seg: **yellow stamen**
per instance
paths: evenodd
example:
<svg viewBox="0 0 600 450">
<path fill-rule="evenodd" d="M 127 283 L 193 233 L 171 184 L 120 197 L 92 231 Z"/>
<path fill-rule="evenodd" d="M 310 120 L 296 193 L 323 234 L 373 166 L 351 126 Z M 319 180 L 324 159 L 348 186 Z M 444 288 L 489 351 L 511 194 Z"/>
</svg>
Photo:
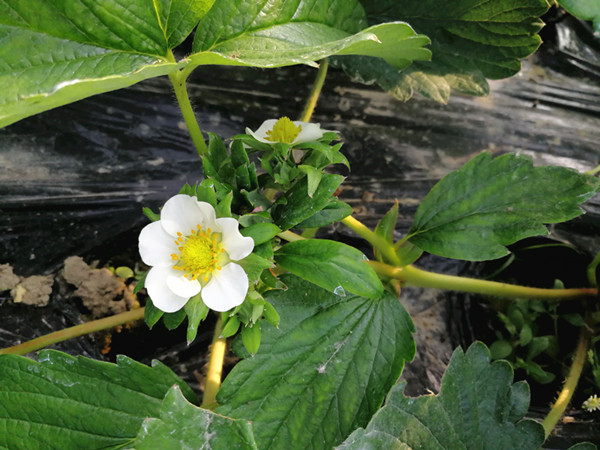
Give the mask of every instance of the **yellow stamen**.
<svg viewBox="0 0 600 450">
<path fill-rule="evenodd" d="M 265 139 L 272 142 L 278 142 L 290 144 L 294 142 L 297 137 L 302 129 L 301 125 L 297 126 L 287 117 L 282 117 L 274 125 L 272 130 L 267 131 Z"/>
</svg>

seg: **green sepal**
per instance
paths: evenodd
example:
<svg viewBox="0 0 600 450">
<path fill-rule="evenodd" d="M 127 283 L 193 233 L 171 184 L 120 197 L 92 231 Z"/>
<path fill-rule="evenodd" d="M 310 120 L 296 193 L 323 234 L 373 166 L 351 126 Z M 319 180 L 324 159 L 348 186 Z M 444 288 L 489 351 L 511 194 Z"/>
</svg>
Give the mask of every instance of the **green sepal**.
<svg viewBox="0 0 600 450">
<path fill-rule="evenodd" d="M 188 320 L 187 333 L 186 337 L 188 345 L 192 343 L 195 340 L 200 322 L 206 319 L 209 309 L 202 300 L 200 292 L 198 294 L 190 298 L 188 302 L 184 306 L 185 313 L 187 314 Z"/>
<path fill-rule="evenodd" d="M 418 247 L 414 245 L 409 241 L 405 241 L 400 244 L 396 250 L 396 254 L 399 260 L 400 267 L 411 264 L 417 260 L 423 253 L 423 250 Z"/>
<path fill-rule="evenodd" d="M 394 232 L 398 217 L 398 202 L 396 201 L 392 207 L 384 216 L 378 223 L 375 229 L 375 233 L 384 239 L 388 244 L 392 245 L 394 239 L 393 232 Z M 393 261 L 386 261 L 380 250 L 374 247 L 374 254 L 377 259 L 382 262 L 393 263 Z"/>
<path fill-rule="evenodd" d="M 260 211 L 260 212 L 244 214 L 245 215 L 240 216 L 238 220 L 241 225 L 246 228 L 258 223 L 263 223 L 272 222 L 271 216 L 270 216 L 269 212 L 265 211 Z"/>
<path fill-rule="evenodd" d="M 265 245 L 270 245 L 267 243 L 258 246 L 258 251 L 256 246 L 255 251 L 242 260 L 235 262 L 242 267 L 248 276 L 248 279 L 251 284 L 259 280 L 263 271 L 273 267 L 272 256 L 272 248 L 270 251 L 270 256 L 267 250 L 267 257 L 262 256 L 259 254 Z"/>
<path fill-rule="evenodd" d="M 244 236 L 250 237 L 254 240 L 255 246 L 262 244 L 270 240 L 282 231 L 275 224 L 262 222 L 260 223 L 256 223 L 245 228 L 240 229 L 240 233 Z"/>
<path fill-rule="evenodd" d="M 182 308 L 176 312 L 170 313 L 164 313 L 163 322 L 167 329 L 172 330 L 176 329 L 183 322 L 186 317 L 186 312 L 184 308 Z"/>
<path fill-rule="evenodd" d="M 241 331 L 242 341 L 247 351 L 253 356 L 258 352 L 260 346 L 261 336 L 261 330 L 260 321 L 250 326 L 244 326 Z"/>
<path fill-rule="evenodd" d="M 264 317 L 269 323 L 275 327 L 278 327 L 280 322 L 280 316 L 276 310 L 273 305 L 266 301 L 265 300 L 265 304 L 263 306 L 263 313 Z"/>
<path fill-rule="evenodd" d="M 312 198 L 307 196 L 308 188 L 308 178 L 303 178 L 296 183 L 286 194 L 284 199 L 285 203 L 279 204 L 275 206 L 271 213 L 275 223 L 280 226 L 282 230 L 286 230 L 296 225 L 310 217 L 325 207 L 336 190 L 343 181 L 343 177 L 339 175 L 324 174 Z"/>
<path fill-rule="evenodd" d="M 209 137 L 208 154 L 207 156 L 215 170 L 219 172 L 222 165 L 228 158 L 227 150 L 225 145 L 222 139 L 216 133 L 208 132 Z"/>
<path fill-rule="evenodd" d="M 155 307 L 150 298 L 148 298 L 145 307 L 144 315 L 144 319 L 149 328 L 152 329 L 153 327 L 160 319 L 164 315 L 163 311 Z"/>
<path fill-rule="evenodd" d="M 241 140 L 233 140 L 231 144 L 231 160 L 234 167 L 237 168 L 241 166 L 245 166 L 249 164 L 249 160 L 248 155 Z"/>
<path fill-rule="evenodd" d="M 160 214 L 157 214 L 152 211 L 149 207 L 144 207 L 142 210 L 143 214 L 151 221 L 154 222 L 160 220 Z"/>
<path fill-rule="evenodd" d="M 138 293 L 142 288 L 144 288 L 146 278 L 148 274 L 149 270 L 148 271 L 144 271 L 143 273 L 137 275 L 136 278 L 137 280 L 136 285 L 133 290 L 134 295 Z"/>
<path fill-rule="evenodd" d="M 215 208 L 216 218 L 227 217 L 231 217 L 232 213 L 231 210 L 231 206 L 233 198 L 233 192 L 229 191 L 220 201 Z"/>
<path fill-rule="evenodd" d="M 299 165 L 298 168 L 306 174 L 308 183 L 307 184 L 307 192 L 308 196 L 312 198 L 314 193 L 316 190 L 321 180 L 323 173 L 321 170 L 314 167 L 310 165 Z"/>
<path fill-rule="evenodd" d="M 217 205 L 217 199 L 215 191 L 213 185 L 212 180 L 204 180 L 201 184 L 196 187 L 196 191 L 195 195 L 198 200 L 204 202 L 209 203 L 214 209 Z"/>
<path fill-rule="evenodd" d="M 228 338 L 236 334 L 240 326 L 240 320 L 235 316 L 232 317 L 226 316 L 228 318 L 224 324 L 222 332 L 220 337 L 224 338 Z"/>
</svg>

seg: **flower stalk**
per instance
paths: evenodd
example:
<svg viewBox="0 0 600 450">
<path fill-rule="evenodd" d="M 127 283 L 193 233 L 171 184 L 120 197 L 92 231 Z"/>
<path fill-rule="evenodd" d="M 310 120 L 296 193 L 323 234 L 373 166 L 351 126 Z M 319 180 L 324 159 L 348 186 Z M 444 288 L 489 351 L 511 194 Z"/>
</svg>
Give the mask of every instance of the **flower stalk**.
<svg viewBox="0 0 600 450">
<path fill-rule="evenodd" d="M 299 120 L 309 122 L 316 107 L 317 102 L 323 87 L 326 77 L 328 69 L 328 61 L 325 59 L 320 62 L 318 71 L 310 93 L 308 97 L 303 111 L 301 115 Z"/>
<path fill-rule="evenodd" d="M 586 326 L 582 326 L 572 365 L 567 376 L 563 387 L 556 401 L 552 406 L 548 414 L 542 424 L 544 428 L 546 439 L 549 436 L 564 413 L 567 407 L 570 402 L 579 380 L 584 366 L 589 345 L 590 334 Z"/>
<path fill-rule="evenodd" d="M 175 94 L 177 100 L 189 133 L 197 152 L 201 159 L 208 154 L 208 149 L 200 128 L 196 119 L 187 90 L 186 81 L 189 72 L 187 71 L 178 70 L 168 75 L 173 87 Z M 171 51 L 170 56 L 175 61 Z"/>
<path fill-rule="evenodd" d="M 211 348 L 205 387 L 201 407 L 205 409 L 214 410 L 218 405 L 216 397 L 221 385 L 221 381 L 226 347 L 226 338 L 221 337 L 223 329 L 223 324 L 221 314 L 218 314 Z"/>
<path fill-rule="evenodd" d="M 378 274 L 402 281 L 403 286 L 415 286 L 451 290 L 510 298 L 528 298 L 551 301 L 570 300 L 586 296 L 597 295 L 597 290 L 592 288 L 550 289 L 529 287 L 479 279 L 434 273 L 409 265 L 402 267 L 396 267 L 373 261 L 368 262 Z"/>
<path fill-rule="evenodd" d="M 111 328 L 138 320 L 143 319 L 145 308 L 142 307 L 129 311 L 104 318 L 88 322 L 45 335 L 29 341 L 13 346 L 2 349 L 0 349 L 0 354 L 6 354 L 23 355 L 40 349 L 62 341 Z"/>
</svg>

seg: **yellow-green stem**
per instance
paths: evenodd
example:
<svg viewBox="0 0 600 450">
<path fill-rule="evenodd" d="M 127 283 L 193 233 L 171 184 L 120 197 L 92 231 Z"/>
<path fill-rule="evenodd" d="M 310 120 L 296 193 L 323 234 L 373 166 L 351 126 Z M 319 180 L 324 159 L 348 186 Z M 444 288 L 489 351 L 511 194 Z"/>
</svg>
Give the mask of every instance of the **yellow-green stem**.
<svg viewBox="0 0 600 450">
<path fill-rule="evenodd" d="M 201 130 L 196 119 L 188 94 L 186 84 L 186 80 L 189 72 L 179 70 L 168 75 L 171 82 L 183 117 L 190 135 L 198 153 L 201 158 L 208 154 L 208 150 Z"/>
<path fill-rule="evenodd" d="M 220 337 L 223 330 L 223 321 L 219 313 L 216 324 L 211 348 L 205 387 L 201 407 L 207 409 L 214 410 L 218 405 L 216 397 L 221 385 L 221 381 L 226 345 L 226 338 Z"/>
<path fill-rule="evenodd" d="M 299 235 L 288 230 L 287 230 L 278 234 L 278 238 L 279 237 L 289 242 L 297 241 L 306 239 L 307 238 L 300 235 Z"/>
<path fill-rule="evenodd" d="M 303 111 L 300 118 L 301 121 L 309 122 L 311 118 L 315 108 L 323 86 L 327 74 L 328 68 L 328 62 L 325 58 L 324 60 L 320 61 L 320 65 L 314 82 L 311 91 L 307 100 Z"/>
<path fill-rule="evenodd" d="M 562 416 L 571 399 L 580 378 L 586 359 L 589 343 L 589 332 L 586 326 L 582 327 L 574 357 L 571 367 L 567 376 L 563 387 L 556 401 L 551 408 L 543 423 L 546 438 L 548 437 Z"/>
<path fill-rule="evenodd" d="M 574 299 L 579 297 L 597 295 L 597 290 L 593 288 L 553 289 L 536 288 L 465 277 L 440 274 L 419 269 L 411 265 L 400 267 L 395 267 L 370 260 L 369 264 L 381 275 L 402 281 L 404 286 L 415 286 L 460 291 L 500 297 L 517 298 L 533 298 L 542 300 L 557 301 Z"/>
<path fill-rule="evenodd" d="M 144 317 L 144 307 L 136 309 L 108 317 L 92 321 L 51 333 L 15 346 L 0 349 L 0 354 L 10 354 L 23 355 L 28 353 L 62 341 L 110 328 L 141 319 Z"/>
<path fill-rule="evenodd" d="M 396 254 L 392 244 L 388 243 L 385 239 L 374 232 L 352 216 L 348 216 L 340 221 L 347 226 L 370 243 L 374 247 L 378 249 L 385 257 L 389 261 L 396 265 L 400 265 L 400 262 Z"/>
</svg>

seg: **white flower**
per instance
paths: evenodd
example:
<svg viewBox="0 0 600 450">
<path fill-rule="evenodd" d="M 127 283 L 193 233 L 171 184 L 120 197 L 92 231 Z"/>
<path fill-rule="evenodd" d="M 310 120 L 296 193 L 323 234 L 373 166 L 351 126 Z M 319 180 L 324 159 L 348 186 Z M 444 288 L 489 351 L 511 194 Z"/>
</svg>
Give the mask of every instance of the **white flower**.
<svg viewBox="0 0 600 450">
<path fill-rule="evenodd" d="M 319 124 L 300 121 L 292 121 L 287 117 L 283 117 L 278 120 L 272 119 L 266 120 L 255 132 L 246 127 L 246 133 L 252 136 L 257 140 L 264 143 L 272 144 L 277 142 L 291 144 L 299 144 L 307 142 L 315 141 L 321 138 L 328 130 L 321 129 Z"/>
<path fill-rule="evenodd" d="M 600 398 L 597 397 L 597 395 L 591 395 L 587 400 L 583 402 L 582 407 L 583 408 L 587 410 L 589 412 L 597 410 L 600 410 Z"/>
<path fill-rule="evenodd" d="M 195 197 L 179 194 L 168 200 L 163 207 L 160 220 L 149 224 L 141 232 L 139 238 L 139 251 L 143 262 L 151 267 L 145 281 L 145 286 L 154 305 L 165 312 L 173 312 L 182 308 L 190 298 L 201 292 L 202 301 L 211 309 L 222 312 L 232 309 L 243 302 L 247 293 L 249 284 L 247 275 L 241 266 L 231 261 L 238 261 L 249 255 L 255 246 L 252 238 L 242 236 L 239 231 L 239 223 L 233 218 L 216 218 L 215 210 L 209 203 L 198 201 Z"/>
</svg>

